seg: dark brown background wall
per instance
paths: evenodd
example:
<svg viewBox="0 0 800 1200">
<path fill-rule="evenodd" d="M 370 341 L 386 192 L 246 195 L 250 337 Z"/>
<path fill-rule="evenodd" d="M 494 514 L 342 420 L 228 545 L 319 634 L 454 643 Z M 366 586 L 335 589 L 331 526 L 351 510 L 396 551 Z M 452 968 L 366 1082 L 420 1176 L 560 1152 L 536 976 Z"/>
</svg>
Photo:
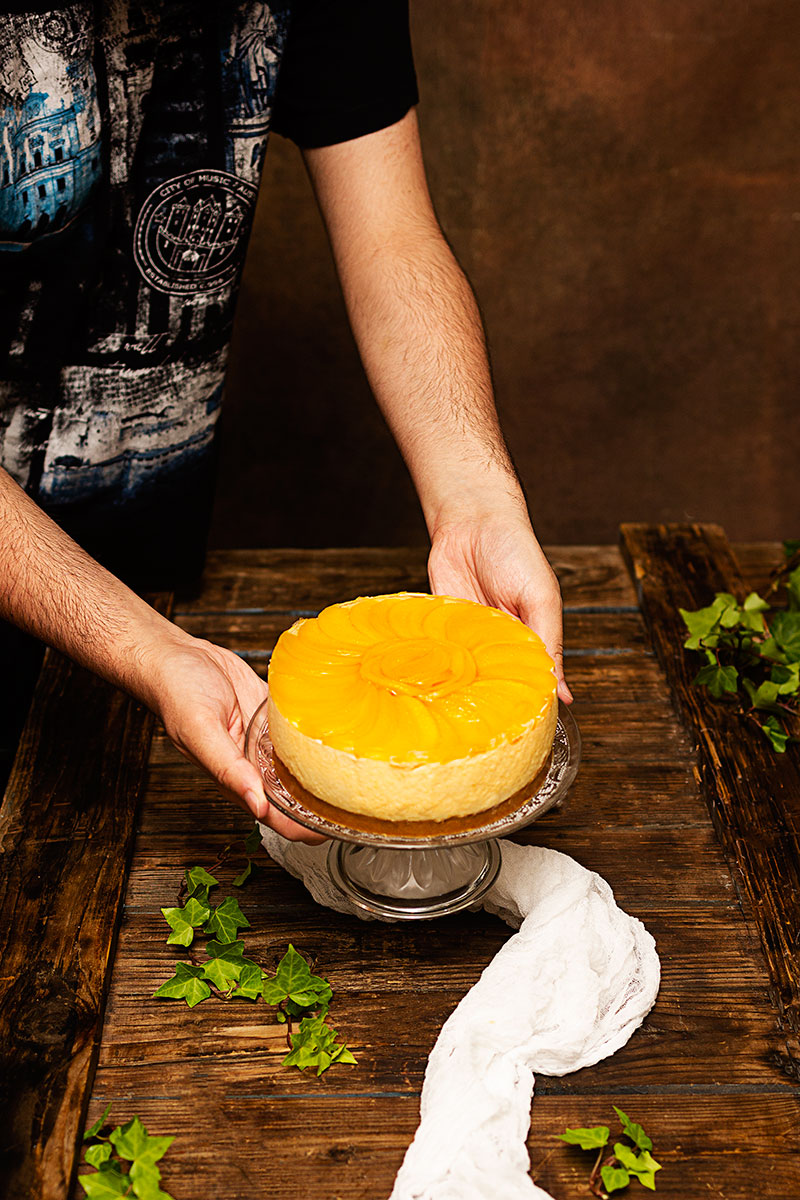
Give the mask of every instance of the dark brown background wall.
<svg viewBox="0 0 800 1200">
<path fill-rule="evenodd" d="M 800 535 L 797 477 L 800 458 L 800 3 L 785 0 L 412 0 L 412 27 L 421 94 L 420 117 L 432 191 L 443 226 L 475 287 L 485 314 L 506 436 L 526 486 L 539 535 L 547 542 L 612 541 L 620 520 L 718 520 L 736 540 Z M 271 145 L 246 271 L 229 381 L 222 468 L 213 535 L 215 545 L 419 543 L 425 536 L 411 485 L 366 386 L 349 333 L 325 239 L 297 151 L 276 136 Z"/>
</svg>

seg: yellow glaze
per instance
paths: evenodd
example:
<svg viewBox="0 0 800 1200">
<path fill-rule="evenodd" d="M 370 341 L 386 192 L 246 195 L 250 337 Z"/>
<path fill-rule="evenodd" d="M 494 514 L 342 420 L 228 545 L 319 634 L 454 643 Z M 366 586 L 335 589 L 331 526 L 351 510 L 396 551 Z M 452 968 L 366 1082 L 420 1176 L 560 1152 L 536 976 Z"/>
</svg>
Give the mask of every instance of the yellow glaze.
<svg viewBox="0 0 800 1200">
<path fill-rule="evenodd" d="M 350 755 L 407 767 L 447 763 L 483 753 L 518 739 L 538 720 L 554 716 L 556 683 L 551 660 L 538 636 L 510 614 L 469 601 L 421 594 L 403 593 L 359 599 L 325 608 L 317 618 L 299 621 L 280 636 L 269 666 L 270 697 L 283 719 L 303 736 Z"/>
</svg>

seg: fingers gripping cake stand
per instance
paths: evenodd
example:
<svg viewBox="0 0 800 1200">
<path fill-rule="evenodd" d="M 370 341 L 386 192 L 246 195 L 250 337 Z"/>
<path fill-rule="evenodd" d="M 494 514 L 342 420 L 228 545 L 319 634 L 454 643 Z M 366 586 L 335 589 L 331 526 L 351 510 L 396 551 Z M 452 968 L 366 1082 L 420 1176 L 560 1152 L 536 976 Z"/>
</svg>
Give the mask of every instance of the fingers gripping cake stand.
<svg viewBox="0 0 800 1200">
<path fill-rule="evenodd" d="M 561 703 L 551 755 L 539 775 L 511 798 L 488 810 L 469 816 L 437 821 L 385 821 L 332 806 L 307 792 L 275 755 L 270 739 L 265 700 L 254 714 L 247 731 L 246 755 L 259 769 L 267 797 L 282 813 L 307 829 L 331 839 L 327 865 L 333 881 L 347 898 L 369 914 L 408 920 L 431 918 L 459 911 L 478 902 L 495 881 L 501 865 L 497 839 L 522 828 L 562 801 L 577 772 L 580 755 L 580 734 L 568 709 Z"/>
</svg>

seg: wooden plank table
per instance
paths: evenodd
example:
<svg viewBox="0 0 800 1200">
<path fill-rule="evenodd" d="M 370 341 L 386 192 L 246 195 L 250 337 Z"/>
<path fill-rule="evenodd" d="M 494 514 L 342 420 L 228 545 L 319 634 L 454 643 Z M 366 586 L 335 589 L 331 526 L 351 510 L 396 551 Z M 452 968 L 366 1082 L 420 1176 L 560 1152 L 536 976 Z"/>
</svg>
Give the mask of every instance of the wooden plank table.
<svg viewBox="0 0 800 1200">
<path fill-rule="evenodd" d="M 587 1157 L 554 1138 L 567 1125 L 609 1123 L 616 1103 L 652 1132 L 659 1161 L 658 1192 L 668 1197 L 791 1200 L 800 1196 L 800 1079 L 795 1038 L 758 937 L 764 926 L 729 849 L 726 861 L 699 784 L 693 740 L 675 710 L 622 556 L 615 547 L 551 548 L 564 598 L 567 672 L 583 737 L 583 763 L 567 802 L 518 838 L 564 851 L 608 879 L 622 908 L 642 919 L 657 939 L 664 977 L 656 1006 L 626 1047 L 605 1062 L 561 1079 L 538 1077 L 529 1146 L 534 1176 L 559 1200 L 586 1195 Z M 149 999 L 159 983 L 171 974 L 177 948 L 166 946 L 160 907 L 175 903 L 183 868 L 198 863 L 211 867 L 221 849 L 250 825 L 157 731 L 153 738 L 88 1115 L 93 1120 L 110 1100 L 117 1121 L 138 1113 L 151 1132 L 177 1135 L 163 1166 L 165 1187 L 179 1200 L 297 1200 L 376 1200 L 386 1196 L 418 1121 L 418 1099 L 426 1060 L 442 1023 L 509 935 L 508 926 L 484 914 L 463 914 L 425 923 L 391 926 L 340 916 L 313 904 L 303 887 L 265 857 L 238 897 L 253 928 L 247 932 L 247 952 L 264 966 L 273 965 L 290 941 L 317 962 L 335 988 L 331 1017 L 357 1055 L 358 1066 L 333 1069 L 320 1079 L 284 1068 L 285 1031 L 264 1007 L 210 1000 L 193 1009 Z M 218 552 L 211 556 L 201 594 L 175 612 L 181 627 L 234 649 L 263 674 L 276 636 L 297 616 L 357 594 L 426 588 L 422 550 Z M 62 1197 L 73 1149 L 62 1133 L 61 1153 L 38 1148 L 38 1197 Z M 781 553 L 776 544 L 736 548 L 745 586 L 760 589 Z M 219 872 L 227 893 L 240 864 L 233 860 Z M 85 1107 L 73 1096 L 74 1130 L 83 1125 Z M 7 1160 L 5 1179 L 21 1178 L 19 1161 Z M 77 746 L 64 748 L 65 760 L 82 752 Z M 46 1113 L 37 1128 L 47 1143 Z"/>
</svg>

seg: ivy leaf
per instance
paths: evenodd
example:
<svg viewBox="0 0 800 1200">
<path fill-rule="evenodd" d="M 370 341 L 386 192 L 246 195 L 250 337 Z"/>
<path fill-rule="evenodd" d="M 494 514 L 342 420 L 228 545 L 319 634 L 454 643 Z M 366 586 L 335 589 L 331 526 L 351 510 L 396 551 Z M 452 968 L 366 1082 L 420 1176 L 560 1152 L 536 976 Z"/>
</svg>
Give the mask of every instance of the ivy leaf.
<svg viewBox="0 0 800 1200">
<path fill-rule="evenodd" d="M 127 1193 L 131 1185 L 131 1180 L 129 1175 L 110 1170 L 101 1170 L 95 1173 L 79 1175 L 78 1180 L 90 1200 L 112 1200 Z"/>
<path fill-rule="evenodd" d="M 690 649 L 699 649 L 701 641 L 713 633 L 719 622 L 722 615 L 726 610 L 736 606 L 735 598 L 731 595 L 726 593 L 718 593 L 712 605 L 691 612 L 680 607 L 679 611 L 690 634 L 684 645 Z"/>
<path fill-rule="evenodd" d="M 183 907 L 170 907 L 161 909 L 163 915 L 173 931 L 167 938 L 167 944 L 179 944 L 187 947 L 192 943 L 194 936 L 194 928 L 203 924 L 210 917 L 210 907 L 192 895 Z"/>
<path fill-rule="evenodd" d="M 800 661 L 786 665 L 776 664 L 771 671 L 771 680 L 779 685 L 778 692 L 782 695 L 789 695 L 800 690 Z"/>
<path fill-rule="evenodd" d="M 643 1186 L 651 1190 L 655 1190 L 655 1183 L 654 1178 L 655 1172 L 661 1169 L 661 1165 L 652 1156 L 646 1148 L 638 1156 L 629 1148 L 622 1143 L 614 1143 L 614 1154 L 621 1164 L 631 1175 L 635 1175 Z"/>
<path fill-rule="evenodd" d="M 581 1128 L 567 1128 L 564 1134 L 557 1135 L 568 1144 L 576 1145 L 585 1150 L 601 1148 L 607 1144 L 610 1133 L 609 1126 L 600 1126 Z"/>
<path fill-rule="evenodd" d="M 218 884 L 218 880 L 201 866 L 195 866 L 185 871 L 185 876 L 188 898 L 196 898 L 201 904 L 207 904 L 210 889 Z"/>
<path fill-rule="evenodd" d="M 800 612 L 788 611 L 777 611 L 773 617 L 771 623 L 771 633 L 780 648 L 788 657 L 792 661 L 800 660 Z"/>
<path fill-rule="evenodd" d="M 796 611 L 800 609 L 800 565 L 789 574 L 787 581 L 787 589 L 790 611 Z"/>
<path fill-rule="evenodd" d="M 761 612 L 768 611 L 770 606 L 757 592 L 751 592 L 746 598 L 743 605 L 744 610 L 750 612 Z"/>
<path fill-rule="evenodd" d="M 109 1139 L 120 1157 L 129 1161 L 135 1160 L 143 1153 L 147 1146 L 148 1138 L 147 1131 L 138 1116 L 134 1116 L 131 1120 L 124 1125 L 116 1128 L 111 1134 Z"/>
<path fill-rule="evenodd" d="M 774 708 L 781 686 L 776 682 L 769 680 L 762 682 L 757 688 L 748 678 L 743 678 L 743 685 L 749 696 L 753 707 L 763 709 Z"/>
<path fill-rule="evenodd" d="M 720 699 L 724 692 L 735 693 L 737 689 L 738 671 L 734 665 L 722 666 L 715 663 L 703 667 L 694 678 L 693 682 L 695 686 L 706 686 L 713 697 Z"/>
<path fill-rule="evenodd" d="M 800 539 L 785 539 L 782 544 L 784 555 L 789 558 L 800 549 Z"/>
<path fill-rule="evenodd" d="M 289 944 L 288 949 L 278 965 L 275 977 L 277 981 L 285 990 L 286 994 L 290 995 L 294 992 L 302 992 L 311 975 L 310 967 L 306 959 L 295 949 L 293 945 Z"/>
<path fill-rule="evenodd" d="M 244 940 L 227 943 L 214 940 L 208 942 L 206 948 L 209 958 L 202 966 L 203 975 L 222 991 L 232 991 L 233 985 L 239 981 L 246 967 L 255 967 L 260 970 L 254 962 L 243 956 Z"/>
<path fill-rule="evenodd" d="M 175 966 L 175 975 L 160 986 L 153 995 L 155 998 L 176 999 L 185 999 L 187 1004 L 191 1008 L 211 996 L 211 990 L 203 978 L 203 968 L 181 962 L 177 962 Z"/>
<path fill-rule="evenodd" d="M 631 1140 L 638 1149 L 648 1151 L 652 1149 L 653 1143 L 640 1124 L 633 1122 L 618 1106 L 613 1106 L 624 1132 Z"/>
<path fill-rule="evenodd" d="M 312 974 L 307 960 L 291 944 L 278 966 L 274 977 L 266 978 L 263 985 L 263 994 L 267 1003 L 276 1005 L 285 1002 L 287 1011 L 291 1016 L 300 1016 L 308 1010 L 323 1009 L 322 1016 L 326 1012 L 332 997 L 332 990 L 328 981 L 322 977 Z"/>
<path fill-rule="evenodd" d="M 287 998 L 285 1005 L 286 1011 L 291 1017 L 295 1017 L 307 1015 L 309 1010 L 313 1010 L 323 1017 L 327 1014 L 332 996 L 332 990 L 328 981 L 316 976 L 310 976 L 311 981 L 315 984 L 314 989 L 306 992 L 293 994 L 291 998 Z"/>
<path fill-rule="evenodd" d="M 790 738 L 786 730 L 776 716 L 770 714 L 761 724 L 762 730 L 774 749 L 778 753 L 784 753 Z"/>
<path fill-rule="evenodd" d="M 260 967 L 254 964 L 248 964 L 241 970 L 236 987 L 233 993 L 233 997 L 256 1000 L 262 993 L 262 987 L 263 973 Z"/>
<path fill-rule="evenodd" d="M 256 823 L 253 829 L 246 837 L 244 843 L 245 852 L 249 855 L 254 855 L 262 848 L 262 835 L 258 824 Z"/>
<path fill-rule="evenodd" d="M 284 989 L 277 981 L 275 977 L 265 978 L 262 985 L 262 994 L 267 1004 L 272 1005 L 280 1005 L 286 998 L 286 993 Z"/>
<path fill-rule="evenodd" d="M 758 644 L 757 648 L 759 653 L 762 657 L 780 664 L 785 664 L 787 655 L 782 651 L 774 637 L 770 636 Z"/>
<path fill-rule="evenodd" d="M 160 1188 L 160 1171 L 153 1165 L 137 1160 L 131 1167 L 130 1174 L 134 1195 L 140 1200 L 173 1200 L 168 1194 Z"/>
<path fill-rule="evenodd" d="M 99 1132 L 106 1120 L 113 1104 L 109 1103 L 106 1107 L 100 1118 L 89 1128 L 85 1132 L 83 1136 L 84 1141 L 88 1140 L 97 1136 Z"/>
<path fill-rule="evenodd" d="M 221 943 L 231 944 L 237 941 L 238 928 L 250 928 L 250 923 L 242 912 L 237 899 L 233 897 L 227 897 L 214 911 L 204 926 L 204 932 L 214 937 Z"/>
<path fill-rule="evenodd" d="M 356 1063 L 355 1058 L 344 1043 L 337 1043 L 338 1032 L 326 1023 L 323 1017 L 306 1017 L 301 1020 L 299 1030 L 291 1036 L 292 1051 L 284 1058 L 283 1065 L 293 1065 L 303 1070 L 309 1067 L 316 1067 L 318 1077 L 330 1067 L 334 1061 L 342 1063 Z"/>
<path fill-rule="evenodd" d="M 147 1143 L 144 1149 L 136 1158 L 136 1164 L 151 1167 L 164 1156 L 176 1138 L 172 1136 L 147 1135 Z"/>
<path fill-rule="evenodd" d="M 103 1162 L 107 1161 L 110 1157 L 112 1152 L 112 1148 L 110 1144 L 104 1142 L 96 1144 L 88 1148 L 85 1153 L 86 1162 L 90 1165 L 99 1168 Z"/>
<path fill-rule="evenodd" d="M 630 1176 L 626 1169 L 604 1164 L 600 1172 L 604 1187 L 607 1193 L 622 1189 L 630 1183 Z"/>
<path fill-rule="evenodd" d="M 233 885 L 239 887 L 243 886 L 251 874 L 253 867 L 253 860 L 248 857 L 246 865 L 242 872 L 234 878 Z"/>
</svg>

